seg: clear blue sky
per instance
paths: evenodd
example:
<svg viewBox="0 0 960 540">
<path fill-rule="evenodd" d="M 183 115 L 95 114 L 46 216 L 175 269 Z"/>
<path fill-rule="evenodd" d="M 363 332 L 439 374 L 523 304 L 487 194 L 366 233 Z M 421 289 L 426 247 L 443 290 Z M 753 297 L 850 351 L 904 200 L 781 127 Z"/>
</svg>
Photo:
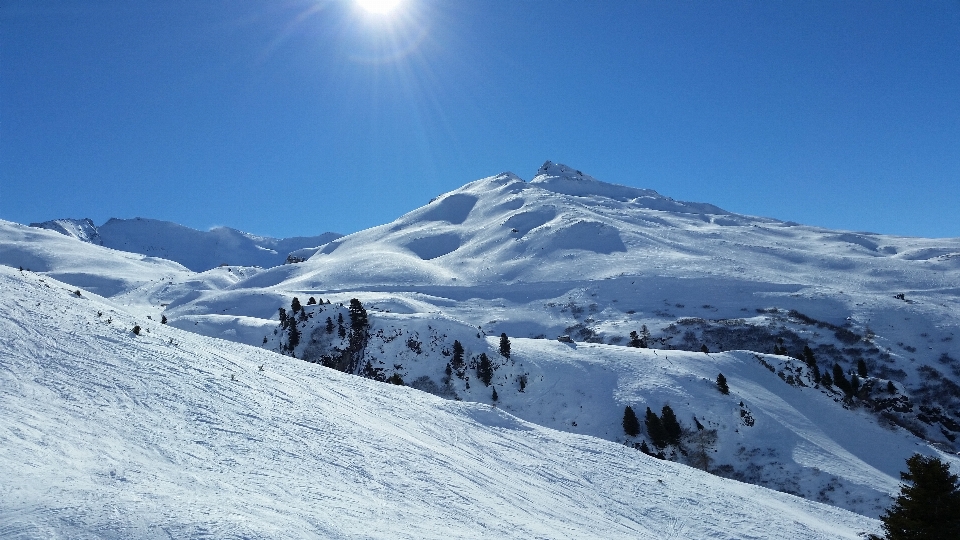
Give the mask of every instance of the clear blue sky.
<svg viewBox="0 0 960 540">
<path fill-rule="evenodd" d="M 407 0 L 387 17 L 367 14 L 349 0 L 154 0 L 134 1 L 6 0 L 0 8 L 0 218 L 25 223 L 61 217 L 153 217 L 204 229 L 220 224 L 271 236 L 311 235 L 330 230 L 347 233 L 387 222 L 468 181 L 509 170 L 528 180 L 546 159 L 569 164 L 604 181 L 651 188 L 676 199 L 709 202 L 732 211 L 836 228 L 936 237 L 960 236 L 960 1 L 717 1 Z"/>
</svg>

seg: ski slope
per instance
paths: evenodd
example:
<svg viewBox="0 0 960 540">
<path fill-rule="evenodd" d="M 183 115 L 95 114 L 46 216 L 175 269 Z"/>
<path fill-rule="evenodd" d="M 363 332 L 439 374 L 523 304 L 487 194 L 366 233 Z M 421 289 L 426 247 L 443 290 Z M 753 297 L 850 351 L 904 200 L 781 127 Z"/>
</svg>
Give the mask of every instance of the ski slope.
<svg viewBox="0 0 960 540">
<path fill-rule="evenodd" d="M 443 400 L 415 390 L 365 380 L 247 346 L 193 334 L 136 317 L 93 295 L 76 296 L 69 286 L 33 273 L 0 268 L 0 378 L 0 518 L 0 536 L 7 538 L 166 538 L 174 537 L 271 538 L 857 538 L 860 532 L 877 530 L 878 522 L 856 514 L 651 458 L 620 444 L 536 426 L 489 405 Z M 130 330 L 136 323 L 142 327 L 139 337 Z"/>
</svg>

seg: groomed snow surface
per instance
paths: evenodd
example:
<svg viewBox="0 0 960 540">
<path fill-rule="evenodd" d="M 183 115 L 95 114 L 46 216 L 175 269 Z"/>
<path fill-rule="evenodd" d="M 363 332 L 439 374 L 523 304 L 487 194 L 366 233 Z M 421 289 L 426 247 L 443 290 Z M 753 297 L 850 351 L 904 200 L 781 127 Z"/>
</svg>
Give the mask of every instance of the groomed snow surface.
<svg viewBox="0 0 960 540">
<path fill-rule="evenodd" d="M 242 345 L 193 334 L 139 319 L 92 295 L 77 297 L 68 285 L 35 274 L 0 268 L 0 463 L 0 538 L 445 538 L 857 538 L 860 531 L 876 531 L 878 522 L 846 511 L 651 458 L 620 444 L 535 426 L 488 405 L 443 400 L 412 389 L 377 383 Z M 130 331 L 138 321 L 143 325 L 139 336 Z"/>
</svg>

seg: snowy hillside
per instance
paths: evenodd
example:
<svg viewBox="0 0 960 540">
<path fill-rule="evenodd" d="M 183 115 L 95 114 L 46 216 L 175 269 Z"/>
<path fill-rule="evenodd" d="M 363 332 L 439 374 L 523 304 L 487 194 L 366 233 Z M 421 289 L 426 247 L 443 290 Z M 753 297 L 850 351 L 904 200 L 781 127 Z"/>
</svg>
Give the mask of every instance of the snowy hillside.
<svg viewBox="0 0 960 540">
<path fill-rule="evenodd" d="M 444 398 L 490 405 L 496 388 L 498 408 L 536 425 L 632 447 L 653 443 L 645 426 L 635 438 L 625 435 L 621 422 L 627 405 L 642 418 L 647 407 L 658 414 L 669 404 L 686 431 L 683 444 L 664 447 L 664 457 L 734 479 L 765 486 L 875 517 L 895 493 L 904 459 L 915 451 L 957 461 L 960 417 L 960 239 L 921 239 L 826 229 L 731 213 L 708 204 L 676 201 L 655 192 L 605 183 L 574 169 L 547 162 L 529 183 L 508 172 L 467 184 L 389 223 L 298 252 L 307 261 L 264 268 L 226 265 L 195 274 L 184 269 L 143 273 L 131 266 L 123 287 L 93 289 L 130 316 L 153 321 L 166 317 L 170 327 L 285 354 L 291 368 L 318 377 L 333 376 L 318 363 L 377 380 L 392 379 Z M 7 223 L 0 231 L 0 263 L 40 270 L 75 287 L 123 272 L 110 266 L 118 253 L 48 232 L 24 233 L 25 227 Z M 359 299 L 369 315 L 369 326 L 353 351 L 348 307 L 352 298 Z M 479 380 L 478 368 L 482 353 L 495 365 L 490 387 Z M 279 308 L 293 315 L 300 342 L 289 350 L 291 324 L 280 325 Z M 464 366 L 448 369 L 456 339 L 465 349 Z M 500 333 L 507 334 L 514 348 L 508 359 L 498 353 Z M 726 375 L 731 393 L 721 395 L 715 381 L 719 373 Z M 305 307 L 294 314 L 290 303 L 295 296 Z M 50 251 L 71 255 L 52 260 Z M 22 263 L 44 259 L 46 266 Z"/>
<path fill-rule="evenodd" d="M 260 266 L 265 268 L 284 264 L 290 255 L 305 257 L 313 254 L 315 248 L 338 238 L 343 235 L 329 232 L 318 236 L 278 239 L 253 235 L 225 227 L 217 227 L 205 232 L 196 230 L 171 222 L 140 218 L 128 219 L 112 218 L 98 228 L 89 220 L 59 219 L 30 225 L 35 227 L 53 230 L 78 239 L 111 248 L 175 261 L 192 270 L 199 272 L 223 265 Z"/>
<path fill-rule="evenodd" d="M 426 393 L 349 376 L 253 348 L 188 333 L 131 315 L 92 295 L 74 295 L 72 287 L 32 273 L 0 268 L 0 362 L 0 529 L 3 538 L 168 538 L 172 537 L 341 538 L 857 538 L 860 532 L 877 530 L 877 522 L 852 513 L 753 486 L 728 481 L 691 468 L 651 458 L 623 445 L 531 425 L 488 405 L 440 400 Z"/>
</svg>

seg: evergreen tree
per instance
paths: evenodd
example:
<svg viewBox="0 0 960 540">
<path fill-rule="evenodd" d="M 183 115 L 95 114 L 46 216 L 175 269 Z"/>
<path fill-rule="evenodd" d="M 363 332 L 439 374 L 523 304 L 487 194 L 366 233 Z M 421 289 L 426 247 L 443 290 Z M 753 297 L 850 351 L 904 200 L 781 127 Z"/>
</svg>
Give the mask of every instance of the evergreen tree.
<svg viewBox="0 0 960 540">
<path fill-rule="evenodd" d="M 852 390 L 849 382 L 846 378 L 841 367 L 835 363 L 833 367 L 833 381 L 836 386 L 842 391 L 846 394 L 850 395 Z"/>
<path fill-rule="evenodd" d="M 887 391 L 892 394 L 895 394 L 897 391 L 896 387 L 892 381 L 888 381 L 887 386 Z"/>
<path fill-rule="evenodd" d="M 305 309 L 301 309 L 299 313 L 299 321 L 301 322 L 305 322 L 310 318 L 307 314 Z"/>
<path fill-rule="evenodd" d="M 626 406 L 624 412 L 622 423 L 624 431 L 628 436 L 635 437 L 640 433 L 640 426 L 639 421 L 631 406 Z"/>
<path fill-rule="evenodd" d="M 708 355 L 709 351 L 708 347 L 704 344 L 702 344 L 700 351 Z"/>
<path fill-rule="evenodd" d="M 283 307 L 279 307 L 279 320 L 282 328 L 285 328 L 287 323 L 287 315 L 286 311 Z"/>
<path fill-rule="evenodd" d="M 161 316 L 161 324 L 167 324 L 168 320 L 166 316 L 163 313 Z"/>
<path fill-rule="evenodd" d="M 349 313 L 351 329 L 355 331 L 365 331 L 369 325 L 366 311 L 361 302 L 358 299 L 354 298 L 350 300 Z"/>
<path fill-rule="evenodd" d="M 805 345 L 803 351 L 803 359 L 808 366 L 816 365 L 816 359 L 812 350 L 809 345 Z"/>
<path fill-rule="evenodd" d="M 453 346 L 453 351 L 452 358 L 450 364 L 453 369 L 459 373 L 463 371 L 464 365 L 464 349 L 461 343 L 457 340 L 455 340 Z"/>
<path fill-rule="evenodd" d="M 819 368 L 817 364 L 813 362 L 812 367 L 814 382 L 815 384 L 819 384 L 821 381 L 821 373 Z"/>
<path fill-rule="evenodd" d="M 499 398 L 498 397 L 497 391 L 495 385 L 493 388 L 492 394 L 492 398 L 491 398 L 493 402 L 497 402 Z"/>
<path fill-rule="evenodd" d="M 648 445 L 647 445 L 646 441 L 642 441 L 639 448 L 641 452 L 648 455 L 652 455 Z"/>
<path fill-rule="evenodd" d="M 288 329 L 288 349 L 292 352 L 299 343 L 301 335 L 296 322 L 291 319 Z"/>
<path fill-rule="evenodd" d="M 856 374 L 852 374 L 850 380 L 850 385 L 851 389 L 850 394 L 854 396 L 858 394 L 860 387 L 860 382 L 859 378 Z"/>
<path fill-rule="evenodd" d="M 499 352 L 504 358 L 509 358 L 511 353 L 511 345 L 506 333 L 502 333 L 500 337 L 500 341 Z"/>
<path fill-rule="evenodd" d="M 669 405 L 664 405 L 661 414 L 661 422 L 666 438 L 666 443 L 676 446 L 680 445 L 682 434 L 682 428 L 672 409 Z"/>
<path fill-rule="evenodd" d="M 832 379 L 829 373 L 826 373 L 822 375 L 821 379 L 821 383 L 825 386 L 827 387 L 831 387 L 833 383 Z"/>
<path fill-rule="evenodd" d="M 141 328 L 139 325 L 135 325 L 132 329 L 132 331 L 135 335 L 139 335 L 141 330 Z"/>
<path fill-rule="evenodd" d="M 332 318 L 328 316 L 326 319 L 326 322 L 325 327 L 326 333 L 330 334 L 334 331 L 335 327 Z"/>
<path fill-rule="evenodd" d="M 729 388 L 726 379 L 722 373 L 719 373 L 717 377 L 716 382 L 718 389 L 721 393 L 725 395 L 729 394 Z"/>
<path fill-rule="evenodd" d="M 314 305 L 318 303 L 314 297 L 310 297 L 308 300 L 307 304 L 310 305 Z"/>
<path fill-rule="evenodd" d="M 487 386 L 489 386 L 493 375 L 493 367 L 489 359 L 485 353 L 481 353 L 479 361 L 476 369 L 477 377 Z"/>
<path fill-rule="evenodd" d="M 395 373 L 389 377 L 386 382 L 396 385 L 401 386 L 405 386 L 403 379 L 399 373 Z"/>
<path fill-rule="evenodd" d="M 862 358 L 857 360 L 857 369 L 858 375 L 862 378 L 866 378 L 868 375 L 867 367 L 865 362 Z"/>
<path fill-rule="evenodd" d="M 667 437 L 660 419 L 648 406 L 645 415 L 645 425 L 647 433 L 655 447 L 659 449 L 663 448 L 667 446 Z"/>
<path fill-rule="evenodd" d="M 294 315 L 295 314 L 302 309 L 302 307 L 298 298 L 294 297 L 291 303 L 291 311 Z"/>
<path fill-rule="evenodd" d="M 628 344 L 631 347 L 640 348 L 642 340 L 636 331 L 630 331 L 630 340 Z"/>
<path fill-rule="evenodd" d="M 901 485 L 901 491 L 894 503 L 880 518 L 888 540 L 955 540 L 960 538 L 960 483 L 956 474 L 951 474 L 949 463 L 944 463 L 938 458 L 916 454 L 907 460 L 908 472 L 901 472 L 901 479 L 909 484 Z"/>
</svg>

